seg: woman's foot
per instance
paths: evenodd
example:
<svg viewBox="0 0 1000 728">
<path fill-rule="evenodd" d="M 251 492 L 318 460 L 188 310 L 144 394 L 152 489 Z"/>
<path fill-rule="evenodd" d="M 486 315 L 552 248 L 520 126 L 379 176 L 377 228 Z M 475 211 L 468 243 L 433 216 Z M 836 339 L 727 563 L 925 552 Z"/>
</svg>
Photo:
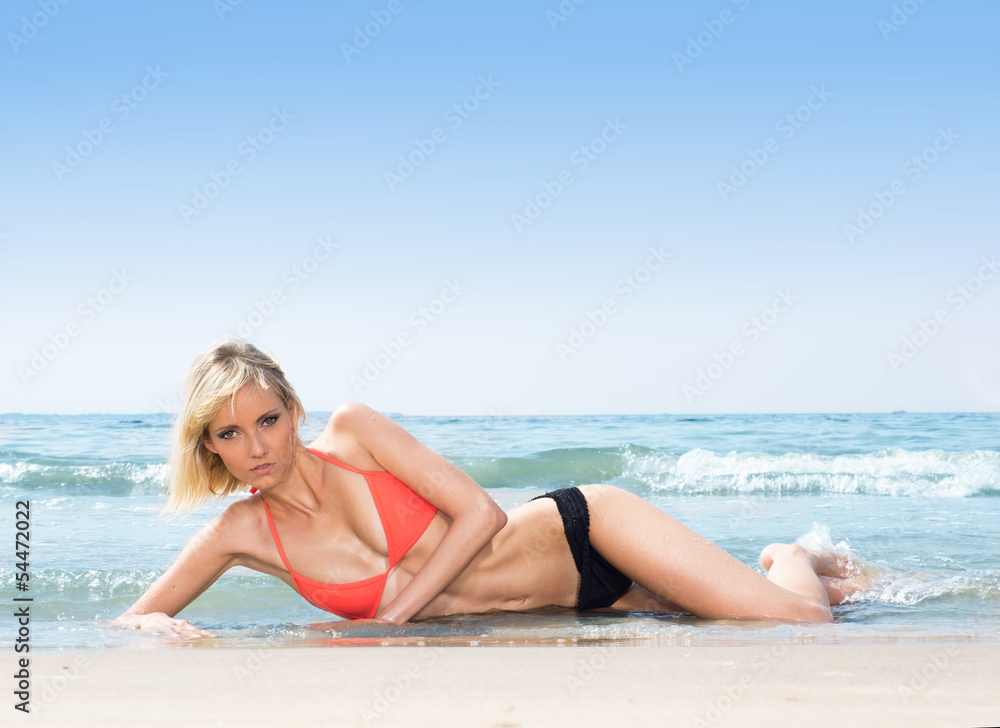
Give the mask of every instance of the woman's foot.
<svg viewBox="0 0 1000 728">
<path fill-rule="evenodd" d="M 874 576 L 862 573 L 857 575 L 845 578 L 822 576 L 819 577 L 825 588 L 831 605 L 836 605 L 841 603 L 849 596 L 868 587 L 872 583 Z"/>
<path fill-rule="evenodd" d="M 817 575 L 842 579 L 853 576 L 854 572 L 849 557 L 832 551 L 807 549 L 799 544 L 774 543 L 764 548 L 760 555 L 760 564 L 766 571 L 770 570 L 775 558 L 783 552 L 800 549 L 809 555 L 814 570 Z"/>
</svg>

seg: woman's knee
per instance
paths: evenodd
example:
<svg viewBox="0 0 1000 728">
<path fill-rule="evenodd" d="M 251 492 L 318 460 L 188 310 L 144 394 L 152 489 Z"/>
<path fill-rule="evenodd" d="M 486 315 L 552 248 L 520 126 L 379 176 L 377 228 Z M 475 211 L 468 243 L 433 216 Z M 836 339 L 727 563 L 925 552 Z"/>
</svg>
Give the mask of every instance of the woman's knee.
<svg viewBox="0 0 1000 728">
<path fill-rule="evenodd" d="M 765 570 L 769 570 L 776 559 L 788 557 L 809 557 L 806 551 L 800 544 L 774 543 L 764 548 L 760 554 L 759 560 L 761 565 Z"/>
</svg>

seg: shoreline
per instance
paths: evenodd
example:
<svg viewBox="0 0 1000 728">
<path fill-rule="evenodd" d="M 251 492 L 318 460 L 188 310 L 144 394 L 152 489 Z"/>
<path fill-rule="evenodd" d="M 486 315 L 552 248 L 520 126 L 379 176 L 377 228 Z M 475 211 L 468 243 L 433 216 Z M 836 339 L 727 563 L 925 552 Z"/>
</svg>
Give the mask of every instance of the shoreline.
<svg viewBox="0 0 1000 728">
<path fill-rule="evenodd" d="M 180 644 L 159 648 L 37 652 L 31 656 L 31 724 L 41 726 L 256 725 L 507 726 L 602 725 L 632 721 L 644 726 L 668 720 L 670 725 L 787 725 L 840 726 L 854 722 L 884 726 L 1000 724 L 1000 662 L 996 645 L 960 644 L 807 645 L 778 643 L 733 647 L 711 646 L 644 647 L 640 646 L 509 647 L 318 647 L 203 650 Z"/>
</svg>

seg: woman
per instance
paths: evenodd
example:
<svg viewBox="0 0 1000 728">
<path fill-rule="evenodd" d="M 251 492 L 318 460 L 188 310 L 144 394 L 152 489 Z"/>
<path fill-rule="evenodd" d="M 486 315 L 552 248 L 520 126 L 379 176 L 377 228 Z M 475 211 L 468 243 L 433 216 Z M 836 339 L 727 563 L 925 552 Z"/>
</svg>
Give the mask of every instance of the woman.
<svg viewBox="0 0 1000 728">
<path fill-rule="evenodd" d="M 277 362 L 245 342 L 222 341 L 201 353 L 188 375 L 185 398 L 176 420 L 169 507 L 174 513 L 200 504 L 208 495 L 223 496 L 250 486 L 251 495 L 231 504 L 195 536 L 171 566 L 115 623 L 141 628 L 207 634 L 175 616 L 231 567 L 239 565 L 279 577 L 318 607 L 348 617 L 399 624 L 412 619 L 499 609 L 528 610 L 547 606 L 682 611 L 706 618 L 751 618 L 790 621 L 832 621 L 830 607 L 851 591 L 845 558 L 788 544 L 772 544 L 760 554 L 766 578 L 637 496 L 613 486 L 596 484 L 555 491 L 505 513 L 477 483 L 446 459 L 424 446 L 398 424 L 359 402 L 338 407 L 321 435 L 306 448 L 296 434 L 305 411 Z"/>
</svg>

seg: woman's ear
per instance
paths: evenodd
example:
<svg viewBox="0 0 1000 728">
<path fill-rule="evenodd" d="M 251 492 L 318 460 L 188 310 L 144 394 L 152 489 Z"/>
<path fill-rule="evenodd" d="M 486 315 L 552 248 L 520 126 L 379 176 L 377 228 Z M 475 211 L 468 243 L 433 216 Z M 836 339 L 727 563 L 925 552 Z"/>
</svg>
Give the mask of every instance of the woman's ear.
<svg viewBox="0 0 1000 728">
<path fill-rule="evenodd" d="M 202 445 L 208 450 L 213 453 L 218 454 L 217 450 L 213 443 L 211 442 L 210 438 L 207 434 L 202 436 L 200 443 Z"/>
</svg>

